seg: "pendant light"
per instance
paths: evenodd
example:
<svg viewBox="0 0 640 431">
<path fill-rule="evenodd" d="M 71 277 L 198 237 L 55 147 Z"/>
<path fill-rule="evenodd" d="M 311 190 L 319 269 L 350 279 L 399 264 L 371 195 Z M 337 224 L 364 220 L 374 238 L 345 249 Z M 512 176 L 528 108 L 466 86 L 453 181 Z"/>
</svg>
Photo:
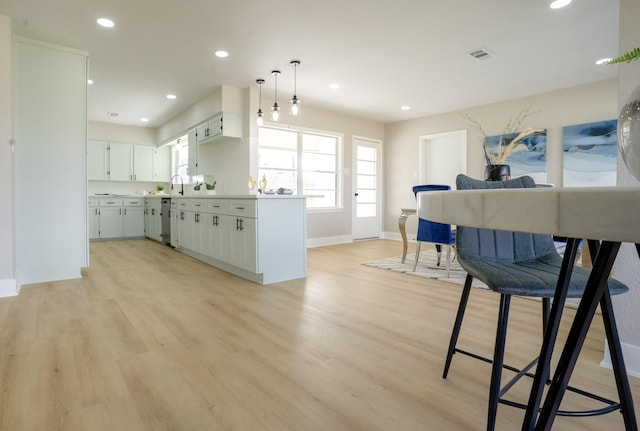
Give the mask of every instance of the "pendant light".
<svg viewBox="0 0 640 431">
<path fill-rule="evenodd" d="M 297 97 L 296 93 L 297 87 L 297 68 L 300 64 L 300 60 L 291 60 L 290 65 L 294 67 L 294 91 L 293 96 L 291 100 L 291 114 L 295 116 L 298 115 L 300 107 L 299 105 L 301 101 Z"/>
<path fill-rule="evenodd" d="M 257 117 L 256 121 L 258 126 L 262 126 L 264 121 L 264 115 L 262 110 L 261 109 L 261 98 L 262 100 L 261 93 L 261 88 L 265 81 L 264 79 L 257 79 L 256 82 L 259 86 L 259 108 L 257 112 Z"/>
<path fill-rule="evenodd" d="M 274 104 L 271 109 L 272 109 L 272 113 L 271 116 L 273 121 L 278 121 L 279 119 L 279 111 L 280 107 L 278 106 L 277 99 L 277 82 L 278 76 L 281 72 L 278 70 L 274 70 L 273 69 L 272 74 L 275 78 L 275 91 Z"/>
</svg>

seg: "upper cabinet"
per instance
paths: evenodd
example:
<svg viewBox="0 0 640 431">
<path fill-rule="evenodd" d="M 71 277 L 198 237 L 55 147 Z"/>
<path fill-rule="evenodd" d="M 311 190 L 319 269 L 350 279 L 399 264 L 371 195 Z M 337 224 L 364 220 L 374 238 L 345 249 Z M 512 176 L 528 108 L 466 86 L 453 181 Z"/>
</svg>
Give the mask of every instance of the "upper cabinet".
<svg viewBox="0 0 640 431">
<path fill-rule="evenodd" d="M 133 166 L 133 144 L 117 143 L 109 143 L 109 180 L 114 181 L 134 181 Z"/>
<path fill-rule="evenodd" d="M 215 116 L 199 125 L 196 129 L 198 144 L 202 144 L 212 142 L 221 138 L 242 138 L 242 115 L 237 113 L 227 112 L 222 112 L 215 115 Z"/>
<path fill-rule="evenodd" d="M 153 166 L 154 172 L 154 182 L 170 182 L 171 174 L 171 146 L 165 145 L 154 150 L 154 162 Z"/>
<path fill-rule="evenodd" d="M 109 153 L 108 151 L 109 143 L 101 141 L 88 141 L 87 146 L 87 160 L 88 180 L 109 180 Z"/>
<path fill-rule="evenodd" d="M 156 147 L 152 145 L 145 145 L 97 141 L 87 141 L 87 156 L 88 180 L 127 181 L 142 181 L 140 182 L 167 181 L 161 178 L 168 177 L 170 168 L 166 167 L 167 171 L 164 175 L 155 171 Z"/>
</svg>

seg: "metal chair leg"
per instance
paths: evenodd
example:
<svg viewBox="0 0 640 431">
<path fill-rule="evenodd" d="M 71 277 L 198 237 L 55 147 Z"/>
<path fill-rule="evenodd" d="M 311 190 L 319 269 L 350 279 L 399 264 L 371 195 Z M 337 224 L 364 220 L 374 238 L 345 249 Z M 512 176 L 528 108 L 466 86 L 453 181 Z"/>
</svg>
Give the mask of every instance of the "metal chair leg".
<svg viewBox="0 0 640 431">
<path fill-rule="evenodd" d="M 449 278 L 450 276 L 451 252 L 451 245 L 447 245 L 446 264 L 446 278 Z"/>
<path fill-rule="evenodd" d="M 420 241 L 417 241 L 416 244 L 415 258 L 414 261 L 413 272 L 415 272 L 417 267 L 418 262 L 420 253 L 421 243 Z"/>
<path fill-rule="evenodd" d="M 497 327 L 495 344 L 490 386 L 489 401 L 487 421 L 487 431 L 493 431 L 495 427 L 497 411 L 500 397 L 502 371 L 504 360 L 504 351 L 506 339 L 509 309 L 511 295 L 501 294 L 499 314 Z"/>
<path fill-rule="evenodd" d="M 448 350 L 443 373 L 443 378 L 447 378 L 448 373 L 455 350 L 462 323 L 472 284 L 473 278 L 471 275 L 467 275 L 463 289 L 454 325 L 452 332 Z"/>
<path fill-rule="evenodd" d="M 631 391 L 624 361 L 615 319 L 609 291 L 606 289 L 600 303 L 608 345 L 611 356 L 612 366 L 614 373 L 619 399 L 620 409 L 624 420 L 626 431 L 638 431 Z"/>
</svg>

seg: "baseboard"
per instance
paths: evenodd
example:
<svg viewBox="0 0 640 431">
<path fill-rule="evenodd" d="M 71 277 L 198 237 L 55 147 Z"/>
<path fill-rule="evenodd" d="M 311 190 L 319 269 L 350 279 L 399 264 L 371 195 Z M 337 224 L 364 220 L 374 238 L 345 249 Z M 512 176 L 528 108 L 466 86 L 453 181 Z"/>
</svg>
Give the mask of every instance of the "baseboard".
<svg viewBox="0 0 640 431">
<path fill-rule="evenodd" d="M 327 237 L 307 239 L 307 248 L 310 248 L 322 246 L 342 244 L 349 243 L 353 242 L 353 237 L 350 235 L 345 235 L 343 236 Z"/>
<path fill-rule="evenodd" d="M 0 281 L 0 297 L 9 297 L 18 295 L 17 281 L 14 279 L 4 279 Z"/>
<path fill-rule="evenodd" d="M 628 375 L 640 378 L 640 346 L 633 345 L 625 343 L 621 343 L 621 347 L 626 369 Z M 604 357 L 600 364 L 602 366 L 610 369 L 612 368 L 610 352 L 609 351 L 607 342 L 605 341 Z"/>
<path fill-rule="evenodd" d="M 393 240 L 402 241 L 402 238 L 399 232 L 383 232 L 383 238 L 386 239 Z M 408 243 L 414 243 L 415 241 L 415 235 L 408 235 Z"/>
</svg>

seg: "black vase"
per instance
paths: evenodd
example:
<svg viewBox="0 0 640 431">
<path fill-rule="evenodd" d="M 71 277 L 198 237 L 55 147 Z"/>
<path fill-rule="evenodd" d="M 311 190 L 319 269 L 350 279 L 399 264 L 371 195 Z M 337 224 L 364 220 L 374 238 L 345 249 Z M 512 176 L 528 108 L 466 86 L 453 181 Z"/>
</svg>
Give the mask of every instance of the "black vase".
<svg viewBox="0 0 640 431">
<path fill-rule="evenodd" d="M 485 181 L 505 181 L 511 179 L 510 170 L 510 166 L 502 164 L 503 165 L 487 165 L 485 168 Z"/>
</svg>

